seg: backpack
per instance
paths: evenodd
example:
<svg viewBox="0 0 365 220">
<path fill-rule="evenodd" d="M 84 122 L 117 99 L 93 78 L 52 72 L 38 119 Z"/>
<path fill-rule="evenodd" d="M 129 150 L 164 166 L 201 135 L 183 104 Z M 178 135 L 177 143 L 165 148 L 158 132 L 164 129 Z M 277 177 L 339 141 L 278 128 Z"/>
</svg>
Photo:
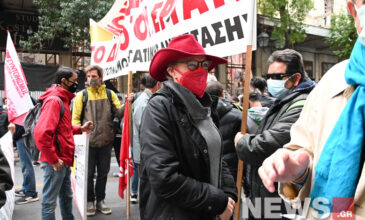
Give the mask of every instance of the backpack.
<svg viewBox="0 0 365 220">
<path fill-rule="evenodd" d="M 36 104 L 33 108 L 29 109 L 29 110 L 23 121 L 23 124 L 25 132 L 23 136 L 24 138 L 24 143 L 27 149 L 32 153 L 37 148 L 35 143 L 34 134 L 34 129 L 38 121 L 43 103 L 44 102 L 40 101 L 36 103 Z M 54 96 L 59 98 L 61 102 L 60 103 L 61 107 L 60 116 L 60 121 L 62 117 L 63 117 L 65 109 L 63 102 L 59 96 Z M 58 152 L 60 152 L 60 148 L 58 140 L 56 135 L 56 145 Z"/>
<path fill-rule="evenodd" d="M 83 92 L 83 103 L 82 107 L 83 105 L 82 111 L 80 117 L 80 121 L 82 124 L 82 122 L 84 118 L 84 113 L 86 104 L 88 100 L 88 93 L 86 89 L 85 89 L 81 92 Z M 107 97 L 110 103 L 112 115 L 112 119 L 113 117 L 114 119 L 113 108 L 114 103 L 113 105 L 111 90 L 107 88 L 106 89 Z"/>
</svg>

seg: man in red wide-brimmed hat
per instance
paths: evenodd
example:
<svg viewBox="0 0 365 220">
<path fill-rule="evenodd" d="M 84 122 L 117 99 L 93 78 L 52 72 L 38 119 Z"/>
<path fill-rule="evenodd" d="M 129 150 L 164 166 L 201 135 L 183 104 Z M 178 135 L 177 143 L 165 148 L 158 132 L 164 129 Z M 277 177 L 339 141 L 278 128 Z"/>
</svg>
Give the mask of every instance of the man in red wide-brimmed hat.
<svg viewBox="0 0 365 220">
<path fill-rule="evenodd" d="M 212 219 L 219 215 L 221 219 L 229 219 L 232 215 L 237 193 L 232 176 L 225 163 L 222 163 L 222 140 L 216 125 L 214 124 L 211 113 L 211 98 L 205 91 L 207 84 L 208 71 L 220 64 L 227 63 L 225 59 L 206 54 L 203 48 L 196 40 L 192 34 L 174 37 L 167 48 L 159 50 L 154 56 L 150 65 L 150 76 L 159 81 L 164 81 L 164 87 L 151 97 L 143 115 L 140 131 L 141 157 L 140 198 L 140 209 L 141 219 Z"/>
</svg>

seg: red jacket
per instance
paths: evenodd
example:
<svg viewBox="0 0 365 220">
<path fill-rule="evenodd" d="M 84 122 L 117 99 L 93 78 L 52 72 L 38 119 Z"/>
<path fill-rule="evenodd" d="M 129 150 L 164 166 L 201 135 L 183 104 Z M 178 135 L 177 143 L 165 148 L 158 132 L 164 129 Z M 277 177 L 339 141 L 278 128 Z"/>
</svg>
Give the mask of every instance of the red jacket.
<svg viewBox="0 0 365 220">
<path fill-rule="evenodd" d="M 71 167 L 73 163 L 75 146 L 73 134 L 81 134 L 81 126 L 72 126 L 71 119 L 72 119 L 69 106 L 71 101 L 75 95 L 62 87 L 54 86 L 46 90 L 46 93 L 39 97 L 39 100 L 43 101 L 43 104 L 39 118 L 34 130 L 35 143 L 41 153 L 40 161 L 47 162 L 52 165 L 58 162 L 58 159 L 63 160 L 64 164 Z M 58 96 L 62 99 L 65 111 L 61 121 L 60 118 L 60 113 L 61 109 L 60 100 L 58 97 L 49 97 L 52 96 Z M 60 148 L 60 152 L 58 152 L 56 145 L 56 134 L 58 139 Z"/>
</svg>

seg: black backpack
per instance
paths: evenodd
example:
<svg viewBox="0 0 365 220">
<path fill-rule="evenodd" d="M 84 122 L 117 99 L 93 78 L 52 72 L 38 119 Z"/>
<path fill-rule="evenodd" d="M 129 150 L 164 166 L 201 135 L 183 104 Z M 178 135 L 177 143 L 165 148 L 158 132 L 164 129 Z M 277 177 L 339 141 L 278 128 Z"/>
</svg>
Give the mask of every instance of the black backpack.
<svg viewBox="0 0 365 220">
<path fill-rule="evenodd" d="M 28 148 L 29 152 L 33 153 L 33 152 L 36 148 L 36 146 L 34 136 L 34 129 L 38 121 L 43 103 L 44 102 L 40 101 L 36 103 L 36 104 L 33 108 L 29 109 L 29 110 L 23 121 L 23 124 L 25 132 L 23 136 L 24 138 L 24 143 L 27 148 Z M 60 100 L 61 109 L 60 114 L 60 121 L 62 117 L 63 117 L 65 109 L 63 102 L 59 96 L 54 96 L 59 98 Z M 56 145 L 58 152 L 60 152 L 60 148 L 57 137 L 56 138 Z"/>
</svg>

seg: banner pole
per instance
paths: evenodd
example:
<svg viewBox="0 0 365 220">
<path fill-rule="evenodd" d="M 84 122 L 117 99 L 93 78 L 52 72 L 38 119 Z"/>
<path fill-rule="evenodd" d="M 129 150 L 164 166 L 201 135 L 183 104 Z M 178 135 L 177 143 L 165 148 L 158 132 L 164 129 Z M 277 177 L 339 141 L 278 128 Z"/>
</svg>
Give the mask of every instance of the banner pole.
<svg viewBox="0 0 365 220">
<path fill-rule="evenodd" d="M 249 87 L 251 78 L 251 74 L 250 69 L 251 71 L 252 51 L 252 45 L 248 45 L 247 47 L 246 58 L 246 64 L 245 79 L 243 91 L 244 94 L 243 99 L 242 123 L 241 126 L 241 134 L 246 134 L 247 126 L 248 105 L 249 95 Z M 238 192 L 238 200 L 235 207 L 235 213 L 234 220 L 238 220 L 239 218 L 240 207 L 241 199 L 242 181 L 243 177 L 243 172 L 244 164 L 242 160 L 239 160 L 238 166 L 237 179 L 237 184 L 236 184 Z"/>
<path fill-rule="evenodd" d="M 251 77 L 252 55 L 252 36 L 255 31 L 253 30 L 254 26 L 254 20 L 255 22 L 254 16 L 256 8 L 256 0 L 250 0 L 251 10 L 248 14 L 248 21 L 249 27 L 247 38 L 246 61 L 245 70 L 245 74 L 243 92 L 243 106 L 242 117 L 241 130 L 241 134 L 246 134 L 247 130 L 247 122 L 249 94 Z M 235 209 L 234 220 L 239 220 L 240 208 L 241 204 L 242 184 L 244 164 L 242 160 L 239 160 L 237 172 L 237 185 L 236 183 L 238 193 L 237 197 L 238 199 L 235 205 Z"/>
<path fill-rule="evenodd" d="M 126 216 L 129 217 L 130 217 L 130 186 L 129 167 L 129 163 L 128 161 L 127 170 L 127 183 L 126 202 Z M 128 94 L 129 96 L 132 92 L 133 86 L 133 75 L 132 71 L 129 71 L 128 74 Z M 129 113 L 128 111 L 129 116 L 129 120 L 128 124 L 130 133 L 129 131 L 130 136 L 131 136 L 132 132 L 131 133 L 132 121 L 132 102 L 130 101 L 128 101 L 128 107 Z M 130 147 L 128 151 L 130 154 Z M 130 137 L 131 142 L 132 140 L 132 138 Z"/>
</svg>

